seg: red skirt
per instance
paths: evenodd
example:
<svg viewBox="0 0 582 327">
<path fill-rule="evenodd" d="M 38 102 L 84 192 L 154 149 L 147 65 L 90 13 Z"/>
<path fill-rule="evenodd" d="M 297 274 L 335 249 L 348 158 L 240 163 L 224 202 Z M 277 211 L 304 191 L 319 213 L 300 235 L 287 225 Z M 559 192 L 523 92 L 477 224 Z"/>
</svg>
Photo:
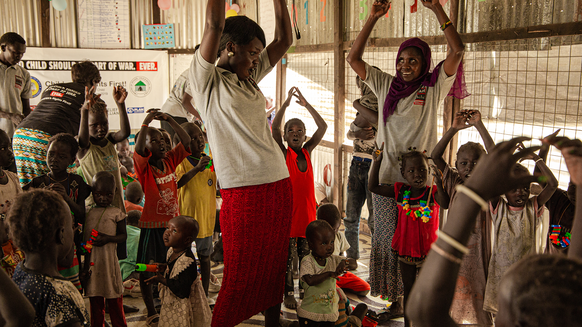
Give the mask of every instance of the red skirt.
<svg viewBox="0 0 582 327">
<path fill-rule="evenodd" d="M 287 260 L 292 210 L 292 195 L 291 184 L 288 178 L 273 183 L 220 190 L 223 202 L 220 214 L 220 221 L 224 252 L 224 266 L 222 286 L 213 312 L 212 327 L 230 327 L 238 324 L 258 313 L 282 302 Z"/>
</svg>

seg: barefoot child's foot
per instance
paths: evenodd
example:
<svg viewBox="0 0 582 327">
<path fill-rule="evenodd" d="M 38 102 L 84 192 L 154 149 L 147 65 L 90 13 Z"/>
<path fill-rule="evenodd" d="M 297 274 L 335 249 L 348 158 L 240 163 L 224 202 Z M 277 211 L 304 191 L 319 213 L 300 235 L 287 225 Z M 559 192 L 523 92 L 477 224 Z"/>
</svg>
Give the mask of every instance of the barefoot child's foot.
<svg viewBox="0 0 582 327">
<path fill-rule="evenodd" d="M 297 307 L 297 302 L 295 298 L 293 293 L 289 293 L 291 294 L 286 295 L 284 299 L 284 306 L 289 309 L 296 309 Z"/>
</svg>

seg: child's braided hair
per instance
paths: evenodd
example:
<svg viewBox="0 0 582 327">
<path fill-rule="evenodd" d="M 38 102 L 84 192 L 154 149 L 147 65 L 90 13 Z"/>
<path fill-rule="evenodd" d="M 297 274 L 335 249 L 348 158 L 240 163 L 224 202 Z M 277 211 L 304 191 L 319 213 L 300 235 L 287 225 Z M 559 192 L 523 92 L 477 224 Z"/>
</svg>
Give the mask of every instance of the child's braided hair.
<svg viewBox="0 0 582 327">
<path fill-rule="evenodd" d="M 527 327 L 566 326 L 580 326 L 582 322 L 582 275 L 582 262 L 562 256 L 548 255 L 533 255 L 525 258 L 511 267 L 503 278 L 512 278 L 509 310 L 515 326 Z"/>
<path fill-rule="evenodd" d="M 410 158 L 416 157 L 420 157 L 424 159 L 427 164 L 428 167 L 429 163 L 429 159 L 430 159 L 426 154 L 427 151 L 425 150 L 421 152 L 416 150 L 416 147 L 409 147 L 407 152 L 401 155 L 398 159 L 400 163 L 401 170 L 403 170 L 406 165 L 406 160 Z"/>
</svg>

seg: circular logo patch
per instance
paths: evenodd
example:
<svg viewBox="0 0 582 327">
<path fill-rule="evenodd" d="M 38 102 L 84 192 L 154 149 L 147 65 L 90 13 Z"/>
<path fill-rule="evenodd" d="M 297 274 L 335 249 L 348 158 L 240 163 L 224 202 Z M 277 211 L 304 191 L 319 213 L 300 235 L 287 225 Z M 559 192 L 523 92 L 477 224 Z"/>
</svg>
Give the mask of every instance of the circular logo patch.
<svg viewBox="0 0 582 327">
<path fill-rule="evenodd" d="M 207 182 L 209 186 L 212 186 L 213 184 L 213 180 L 212 179 L 208 179 L 208 182 Z"/>
<path fill-rule="evenodd" d="M 148 95 L 151 91 L 152 87 L 152 84 L 149 79 L 143 76 L 137 76 L 131 80 L 129 88 L 131 93 L 136 96 L 139 97 L 144 97 Z"/>
<path fill-rule="evenodd" d="M 31 77 L 31 85 L 32 97 L 34 98 L 38 96 L 42 93 L 42 85 L 38 79 L 36 77 L 32 76 Z"/>
</svg>

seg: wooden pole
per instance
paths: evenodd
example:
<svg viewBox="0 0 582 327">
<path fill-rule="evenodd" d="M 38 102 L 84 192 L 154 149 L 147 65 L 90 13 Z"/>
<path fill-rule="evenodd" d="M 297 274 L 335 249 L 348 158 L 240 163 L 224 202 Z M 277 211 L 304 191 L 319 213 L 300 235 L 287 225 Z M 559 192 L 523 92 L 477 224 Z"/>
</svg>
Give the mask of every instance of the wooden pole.
<svg viewBox="0 0 582 327">
<path fill-rule="evenodd" d="M 41 35 L 41 47 L 51 47 L 50 38 L 50 13 L 51 3 L 48 1 L 39 1 L 40 3 L 41 27 L 40 25 Z"/>
<path fill-rule="evenodd" d="M 451 96 L 447 96 L 444 103 L 443 122 L 443 135 L 451 126 L 453 121 L 456 114 L 461 110 L 460 99 L 457 99 Z M 454 162 L 458 141 L 458 135 L 455 135 L 452 139 L 444 153 L 444 157 L 447 162 L 452 165 Z M 459 0 L 450 0 L 450 12 L 449 17 L 454 26 L 457 27 L 458 26 L 458 22 Z M 450 51 L 450 46 L 448 46 L 448 50 Z"/>
<path fill-rule="evenodd" d="M 344 4 L 345 0 L 339 0 L 334 3 L 334 67 L 334 91 L 335 95 L 334 100 L 334 158 L 333 181 L 333 201 L 342 213 L 344 211 L 343 202 L 343 150 L 345 111 L 345 60 L 344 51 L 343 22 Z"/>
</svg>

